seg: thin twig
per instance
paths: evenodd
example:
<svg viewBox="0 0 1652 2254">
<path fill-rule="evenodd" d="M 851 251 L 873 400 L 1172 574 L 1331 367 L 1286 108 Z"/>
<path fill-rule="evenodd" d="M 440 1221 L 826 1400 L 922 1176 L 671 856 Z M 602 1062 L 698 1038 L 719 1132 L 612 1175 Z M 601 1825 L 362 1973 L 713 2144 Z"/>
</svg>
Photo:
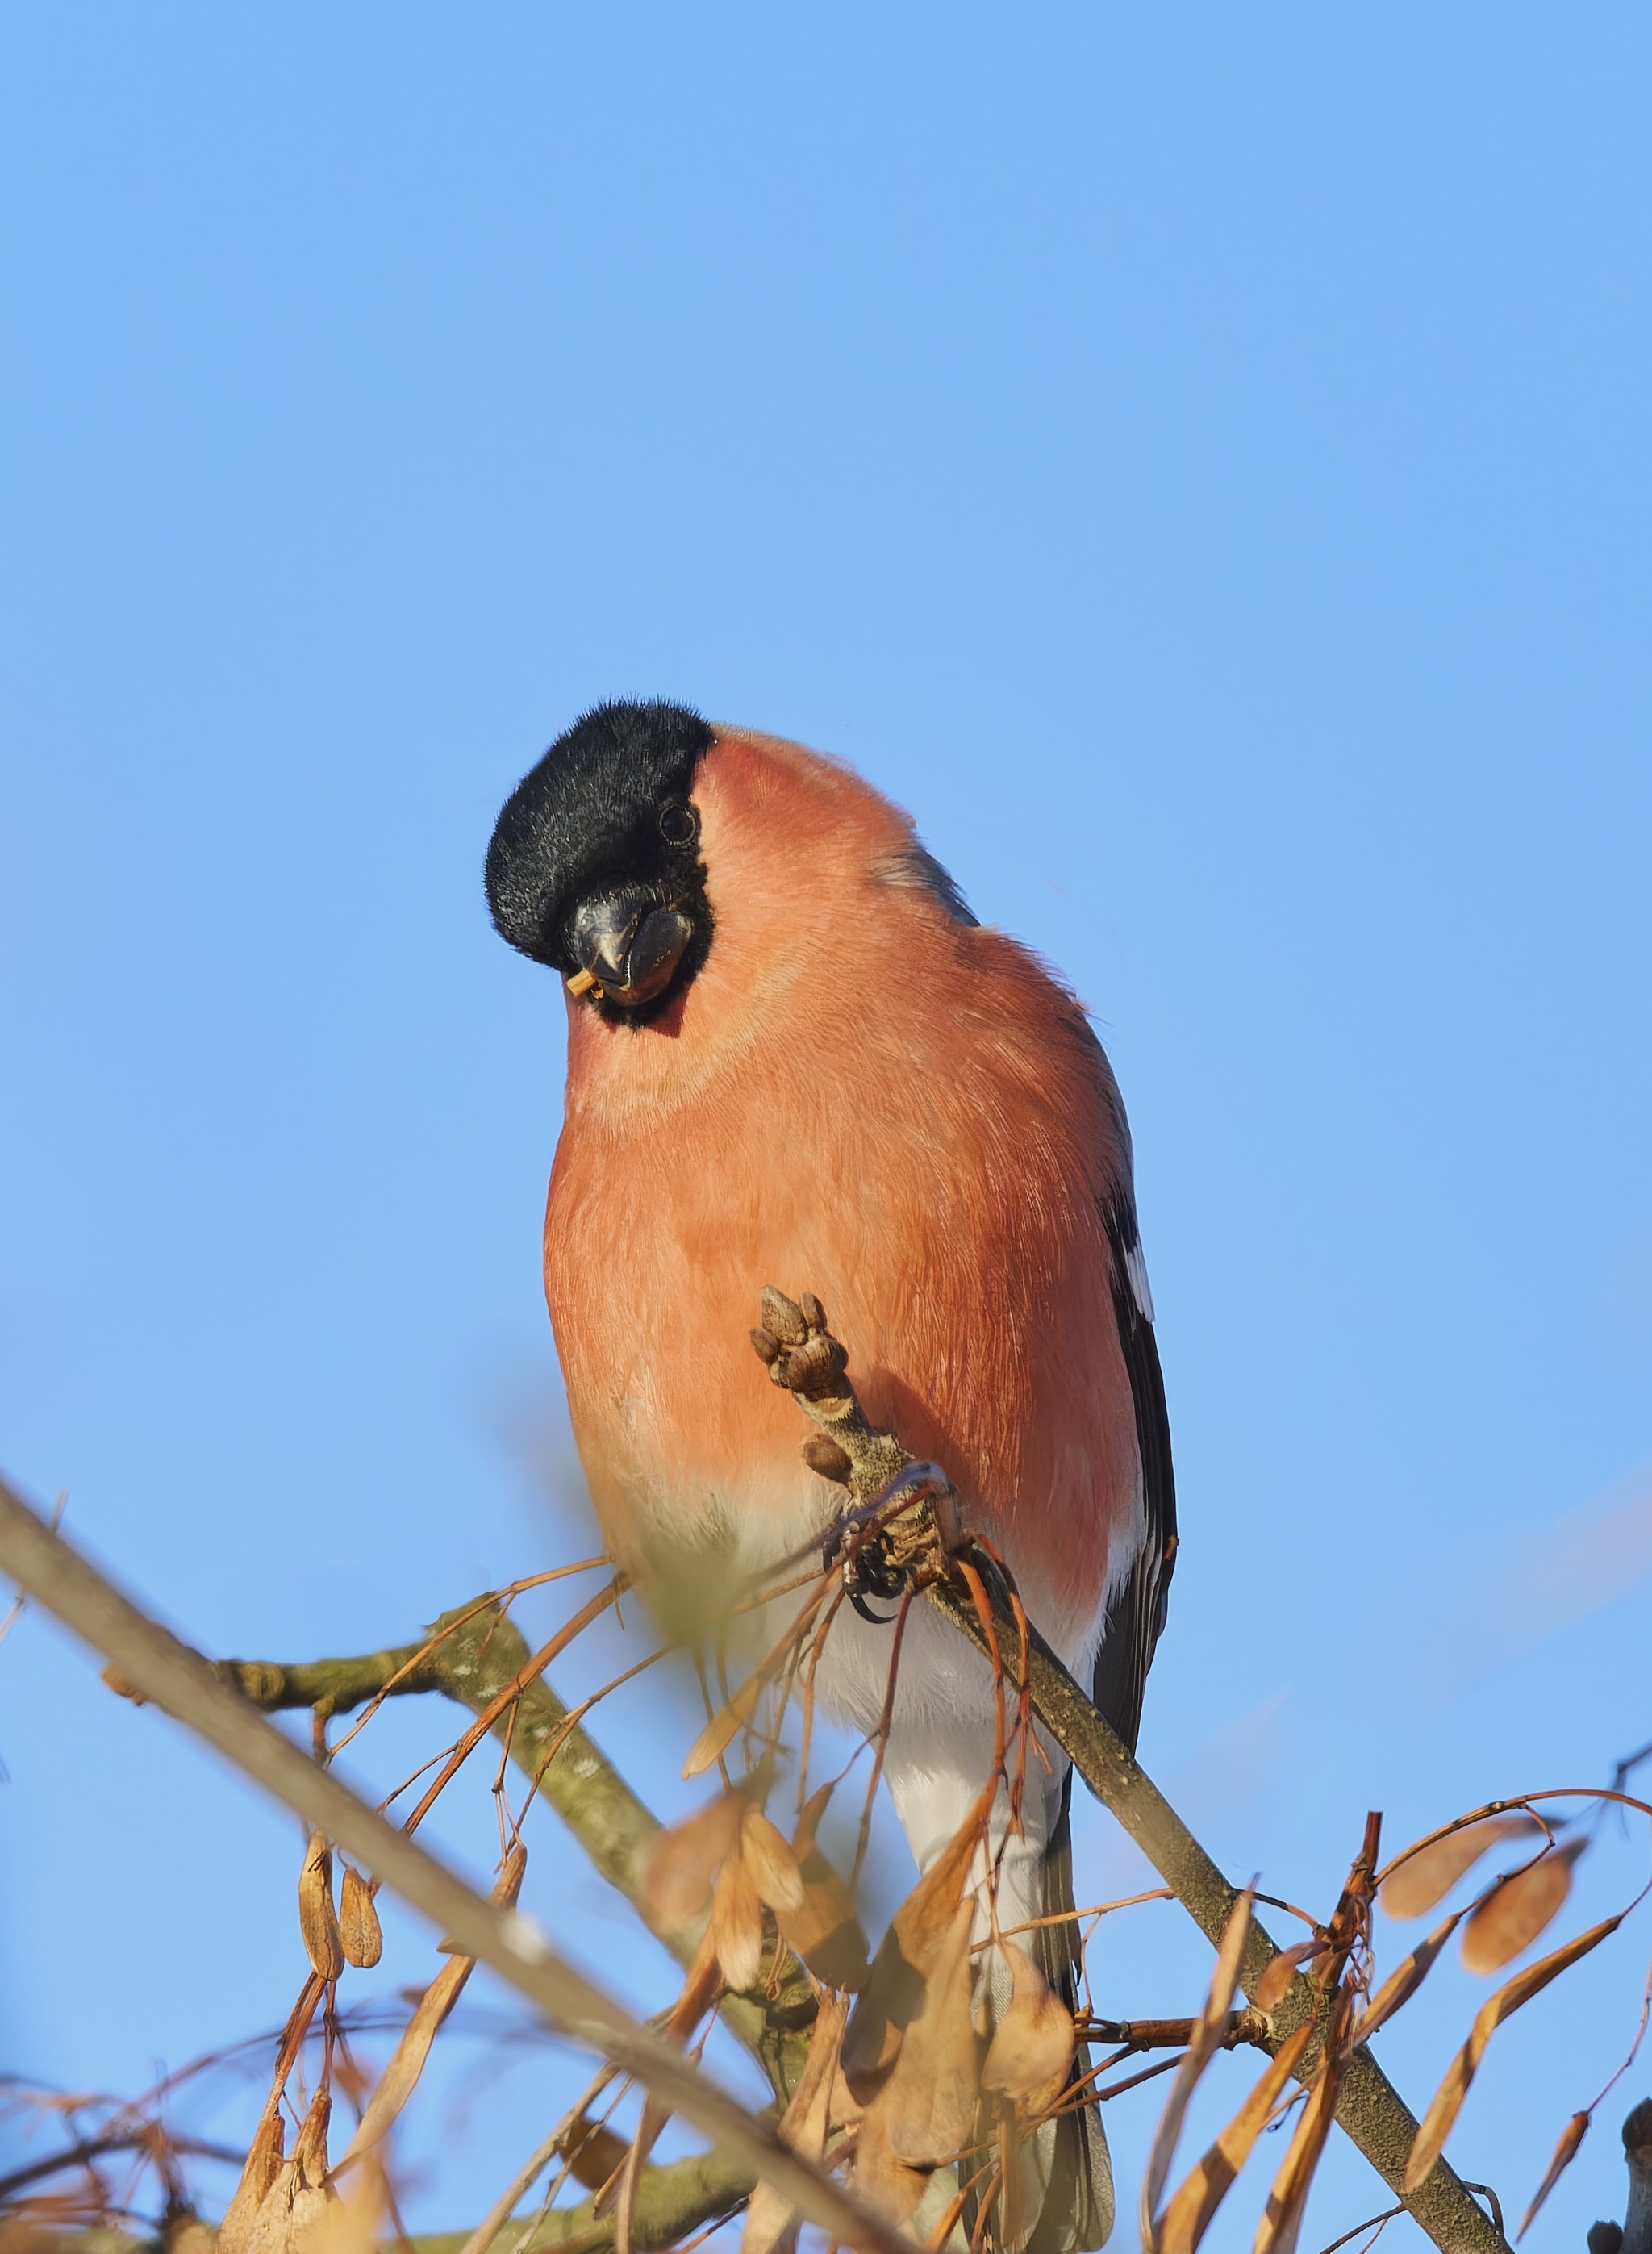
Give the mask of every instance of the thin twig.
<svg viewBox="0 0 1652 2254">
<path fill-rule="evenodd" d="M 848 1490 L 857 1512 L 878 1518 L 886 1541 L 899 1530 L 903 1561 L 928 1600 L 993 1663 L 998 1660 L 998 1632 L 1017 1634 L 1018 1625 L 1002 1577 L 974 1544 L 975 1573 L 966 1578 L 943 1536 L 960 1508 L 939 1466 L 918 1465 L 894 1437 L 871 1425 L 845 1371 L 826 1398 L 794 1394 L 800 1410 L 835 1440 L 849 1460 Z M 1037 1631 L 1030 1627 L 1025 1648 L 1034 1712 L 1091 1790 L 1112 1813 L 1211 1941 L 1218 1946 L 1239 1895 Z M 1393 2190 L 1400 2194 L 1418 2122 L 1362 2045 L 1347 2060 L 1335 2118 Z M 1443 2159 L 1404 2205 L 1445 2254 L 1502 2254 L 1502 2237 Z M 1272 2012 L 1271 2048 L 1325 2006 L 1321 1992 L 1298 1972 Z M 1278 1948 L 1253 1919 L 1240 1971 L 1240 1986 L 1250 1998 Z M 1300 2078 L 1318 2071 L 1318 2042 L 1311 2043 L 1297 2070 Z M 990 1592 L 991 1619 L 984 1625 L 975 1598 L 982 1583 Z M 904 1511 L 890 1517 L 886 1506 L 902 1493 L 909 1498 Z"/>
<path fill-rule="evenodd" d="M 556 2157 L 572 2128 L 615 2076 L 617 2069 L 606 2064 L 522 2167 L 460 2250 L 460 2254 L 486 2254 L 495 2236 L 513 2214 L 517 2204 L 544 2167 Z"/>
<path fill-rule="evenodd" d="M 1405 2211 L 1403 2203 L 1396 2203 L 1378 2215 L 1369 2218 L 1343 2234 L 1321 2250 L 1321 2254 L 1337 2254 L 1337 2250 L 1368 2230 L 1380 2230 L 1386 2222 Z"/>
</svg>

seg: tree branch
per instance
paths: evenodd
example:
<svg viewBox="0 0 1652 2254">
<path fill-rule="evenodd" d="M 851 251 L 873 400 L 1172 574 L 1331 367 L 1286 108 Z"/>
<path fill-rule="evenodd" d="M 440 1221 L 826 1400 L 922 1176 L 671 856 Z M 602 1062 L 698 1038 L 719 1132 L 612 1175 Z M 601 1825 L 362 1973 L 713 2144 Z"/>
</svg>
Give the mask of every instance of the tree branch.
<svg viewBox="0 0 1652 2254">
<path fill-rule="evenodd" d="M 928 1600 L 985 1655 L 989 1642 L 970 1591 L 954 1558 L 954 1496 L 939 1466 L 919 1464 L 892 1436 L 871 1425 L 855 1394 L 841 1346 L 830 1337 L 819 1302 L 807 1294 L 799 1306 L 768 1291 L 763 1301 L 764 1329 L 752 1334 L 757 1352 L 842 1459 L 834 1464 L 818 1438 L 803 1443 L 806 1461 L 844 1487 L 857 1507 L 845 1542 L 845 1574 L 854 1572 L 857 1552 L 875 1546 L 884 1562 L 909 1572 Z M 1214 1945 L 1219 1945 L 1238 1894 L 1039 1634 L 1029 1626 L 1028 1670 L 1033 1709 L 1096 1797 L 1109 1809 Z M 1417 2193 L 1404 2198 L 1402 2181 L 1418 2123 L 1367 2048 L 1361 2045 L 1348 2062 L 1335 2119 L 1444 2254 L 1502 2254 L 1507 2242 L 1443 2159 Z M 978 1548 L 974 1560 L 990 1594 L 999 1652 L 1018 1683 L 1021 1634 L 998 1564 Z M 1304 2020 L 1322 2016 L 1329 1998 L 1299 1971 L 1273 2012 L 1266 2048 L 1274 2052 Z M 1258 1922 L 1252 1921 L 1239 1983 L 1249 1998 L 1279 1950 Z M 1317 2041 L 1297 2068 L 1304 2081 L 1317 2065 Z"/>
<path fill-rule="evenodd" d="M 817 1303 L 766 1293 L 758 1351 L 819 1429 L 803 1450 L 815 1469 L 844 1484 L 858 1508 L 845 1529 L 846 1572 L 867 1548 L 912 1577 L 931 1603 L 984 1652 L 990 1642 L 970 1589 L 950 1553 L 956 1544 L 952 1491 L 937 1466 L 918 1465 L 896 1438 L 866 1419 Z M 228 1661 L 211 1672 L 264 1711 L 302 1706 L 343 1713 L 377 1696 L 438 1691 L 480 1714 L 511 1683 L 530 1656 L 520 1634 L 491 1598 L 441 1616 L 426 1643 L 296 1665 Z M 661 1931 L 649 1917 L 643 1880 L 660 1825 L 542 1679 L 525 1684 L 495 1728 L 516 1764 L 558 1811 L 598 1866 L 681 1962 L 691 1956 L 696 1934 Z M 1041 1638 L 1031 1630 L 1026 1660 L 1032 1704 L 1042 1722 L 1214 1944 L 1238 1895 Z M 647 2170 L 639 2187 L 635 2243 L 653 2247 L 737 2205 L 755 2180 L 750 2150 Z M 796 2085 L 815 1998 L 802 1970 L 790 1958 L 780 1998 L 726 1998 L 722 2009 L 732 2029 L 763 2062 L 782 2099 Z M 1418 2124 L 1363 2047 L 1348 2062 L 1336 2118 L 1396 2192 Z M 1405 2205 L 1445 2254 L 1494 2254 L 1504 2240 L 1444 2160 Z M 508 2223 L 495 2242 L 496 2254 L 536 2254 L 539 2248 L 600 2249 L 612 2244 L 612 2225 L 585 2203 L 551 2213 L 523 2232 Z M 1020 1675 L 1021 1633 L 996 1563 L 978 1550 L 975 1562 L 990 1592 L 998 1647 L 1012 1675 Z M 1326 2006 L 1320 1987 L 1298 1973 L 1273 2012 L 1262 2043 L 1270 2050 Z M 19 1515 L 49 1542 L 37 1517 L 0 1486 L 0 1559 L 29 1586 L 9 1551 Z M 1240 1984 L 1250 1995 L 1278 1950 L 1260 1925 L 1251 1927 Z M 500 1964 L 497 1935 L 472 1949 L 533 1993 L 518 1964 Z M 458 2254 L 464 2235 L 416 2242 L 423 2254 Z M 382 1857 L 356 1847 L 363 1861 L 398 1885 Z M 200 1728 L 206 1725 L 150 1688 L 146 1693 Z M 275 1741 L 313 1778 L 323 1775 L 278 1737 Z M 400 1833 L 379 1827 L 418 1860 L 429 1863 Z M 601 2047 L 629 2066 L 629 2054 L 604 2037 Z M 344 1829 L 312 1816 L 349 1847 Z M 458 1918 L 435 1912 L 460 1939 Z"/>
<path fill-rule="evenodd" d="M 771 2182 L 785 2202 L 834 2236 L 873 2254 L 909 2254 L 899 2235 L 828 2177 L 781 2145 L 771 2126 L 755 2119 L 653 2030 L 644 2027 L 555 1952 L 532 1921 L 490 1904 L 273 1727 L 197 1655 L 143 1614 L 7 1487 L 0 1483 L 0 1568 L 122 1672 L 136 1691 L 190 1727 L 452 1936 L 457 1951 L 486 1963 L 573 2040 L 618 2065 L 722 2149 L 730 2161 Z"/>
<path fill-rule="evenodd" d="M 438 1692 L 480 1715 L 528 1663 L 526 1639 L 489 1596 L 441 1614 L 424 1642 L 366 1655 L 296 1664 L 236 1660 L 218 1662 L 215 1671 L 265 1712 L 321 1705 L 332 1714 L 351 1711 L 374 1697 Z M 690 1963 L 705 1922 L 668 1929 L 653 1917 L 644 1881 L 661 1824 L 542 1676 L 525 1685 L 494 1727 L 516 1766 L 561 1816 L 603 1877 L 625 1896 L 650 1930 L 681 1964 Z M 801 2076 L 816 2006 L 815 1990 L 789 1950 L 779 1965 L 774 2001 L 762 1992 L 724 1998 L 718 2011 L 731 2031 L 761 2064 L 783 2108 Z"/>
<path fill-rule="evenodd" d="M 639 2249 L 661 2249 L 704 2223 L 732 2213 L 755 2188 L 753 2172 L 716 2151 L 644 2170 L 639 2182 L 632 2224 L 632 2244 Z M 557 2249 L 557 2254 L 596 2254 L 615 2245 L 619 2216 L 617 2204 L 598 2218 L 595 2194 L 569 2208 L 553 2208 L 531 2223 L 506 2222 L 494 2242 L 492 2254 L 543 2254 L 543 2250 Z M 461 2254 L 467 2234 L 458 2232 L 416 2237 L 410 2242 L 416 2254 Z"/>
<path fill-rule="evenodd" d="M 651 2254 L 700 2227 L 734 2212 L 754 2188 L 755 2175 L 715 2151 L 645 2170 L 639 2184 L 633 2219 L 632 2244 Z M 598 2217 L 594 2194 L 570 2207 L 503 2224 L 493 2244 L 492 2254 L 604 2254 L 617 2243 L 618 2208 Z M 168 2239 L 107 2228 L 56 2228 L 43 2223 L 28 2233 L 29 2254 L 167 2254 Z M 466 2232 L 419 2234 L 400 2243 L 407 2254 L 463 2254 Z"/>
</svg>

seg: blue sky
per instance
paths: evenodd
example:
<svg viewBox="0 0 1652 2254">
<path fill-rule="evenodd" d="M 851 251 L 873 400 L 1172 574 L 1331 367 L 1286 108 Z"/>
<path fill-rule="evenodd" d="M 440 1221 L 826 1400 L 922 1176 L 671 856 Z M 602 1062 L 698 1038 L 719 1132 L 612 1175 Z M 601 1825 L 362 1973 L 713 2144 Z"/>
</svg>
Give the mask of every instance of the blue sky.
<svg viewBox="0 0 1652 2254">
<path fill-rule="evenodd" d="M 540 1208 L 559 1114 L 561 1004 L 487 929 L 478 872 L 497 804 L 556 730 L 598 696 L 660 692 L 845 755 L 911 809 L 980 913 L 1043 948 L 1091 1004 L 1130 1102 L 1183 1494 L 1185 1544 L 1142 1750 L 1230 1866 L 1324 1911 L 1374 1805 L 1398 1838 L 1507 1790 L 1595 1779 L 1648 1737 L 1652 1058 L 1648 1037 L 1648 187 L 1644 11 L 1449 4 L 1376 8 L 492 8 L 12 10 L 0 24 L 0 282 L 9 314 L 0 380 L 0 974 L 9 1080 L 0 1223 L 0 1465 L 209 1650 L 296 1656 L 374 1644 L 582 1541 L 536 1271 Z M 298 1979 L 290 1830 L 150 1716 L 113 1707 L 80 1654 L 31 1617 L 0 1651 L 5 2068 L 116 2089 L 281 2017 Z M 1460 2166 L 1523 2204 L 1558 2128 L 1621 2054 L 1652 1935 L 1634 1927 L 1501 2038 L 1452 2146 Z M 473 2221 L 575 2069 L 537 2050 L 488 2089 L 409 2211 L 421 2223 Z M 545 1820 L 528 1884 L 587 1962 L 651 2005 L 656 1971 Z M 1190 2009 L 1208 1957 L 1153 1910 L 1103 1960 L 1121 2009 Z M 1615 2096 L 1534 2241 L 1570 2244 L 1622 2197 Z M 1480 1992 L 1457 1972 L 1382 2054 L 1420 2104 Z M 1361 2162 L 1333 2154 L 1308 2222 L 1320 2244 L 1382 2202 Z M 662 1807 L 683 1802 L 642 1703 L 608 1739 Z M 1627 1839 L 1584 1865 L 1582 1907 L 1638 1882 L 1646 1851 Z M 1122 2178 L 1131 2182 L 1156 2108 L 1110 2108 Z M 386 1776 L 436 1726 L 407 1712 L 362 1773 Z M 1095 1816 L 1082 1844 L 1098 1891 L 1131 1866 Z M 443 1837 L 480 1867 L 486 1780 Z M 1212 2244 L 1245 2244 L 1261 2188 L 1246 2187 Z M 412 1927 L 397 1928 L 396 1980 L 429 1974 Z"/>
</svg>

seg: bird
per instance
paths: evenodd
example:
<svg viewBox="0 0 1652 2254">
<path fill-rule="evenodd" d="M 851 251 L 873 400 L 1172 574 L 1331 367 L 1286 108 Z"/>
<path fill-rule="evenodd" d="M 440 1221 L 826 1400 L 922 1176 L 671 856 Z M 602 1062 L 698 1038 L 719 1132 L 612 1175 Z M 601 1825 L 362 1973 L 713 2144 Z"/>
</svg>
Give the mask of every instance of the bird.
<svg viewBox="0 0 1652 2254">
<path fill-rule="evenodd" d="M 1034 1622 L 1132 1751 L 1178 1545 L 1173 1466 L 1154 1313 L 1137 1221 L 1130 1132 L 1112 1069 L 1082 1003 L 1026 945 L 977 920 L 905 811 L 841 760 L 779 737 L 707 721 L 689 705 L 652 699 L 597 704 L 559 736 L 507 799 L 487 848 L 484 889 L 499 934 L 562 978 L 567 1012 L 566 1096 L 546 1202 L 545 1289 L 577 1446 L 605 1537 L 633 1578 L 662 1589 L 699 1558 L 737 1579 L 797 1553 L 840 1515 L 842 1494 L 802 1460 L 794 1404 L 752 1363 L 747 1330 L 764 1285 L 817 1293 L 844 1348 L 867 1416 L 946 1474 L 964 1522 L 994 1545 Z M 920 1871 L 932 1866 L 980 1796 L 992 1760 L 992 1686 L 984 1662 L 945 1621 L 914 1606 L 906 1628 L 884 1772 Z M 1028 1770 L 1021 1838 L 997 1837 L 999 1928 L 1071 1912 L 1070 1769 L 1054 1745 Z M 1070 2107 L 1044 2138 L 1043 2191 L 1029 2254 L 1082 2254 L 1103 2244 L 1113 2220 L 1112 2177 L 1097 2107 Z M 851 1726 L 874 1728 L 887 1690 L 890 1629 L 844 1616 L 816 1677 L 820 1696 Z M 1075 1928 L 1056 1921 L 1036 1930 L 1046 1974 L 1071 2008 L 1076 1998 Z"/>
</svg>

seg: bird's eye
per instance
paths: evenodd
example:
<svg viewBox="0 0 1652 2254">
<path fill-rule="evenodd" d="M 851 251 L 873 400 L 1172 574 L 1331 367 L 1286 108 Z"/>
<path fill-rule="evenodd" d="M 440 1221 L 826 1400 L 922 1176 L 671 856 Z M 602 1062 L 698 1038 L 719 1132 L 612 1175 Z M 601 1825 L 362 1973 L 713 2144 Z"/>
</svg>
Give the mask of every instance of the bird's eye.
<svg viewBox="0 0 1652 2254">
<path fill-rule="evenodd" d="M 658 816 L 658 825 L 662 835 L 668 843 L 675 846 L 688 845 L 697 837 L 699 827 L 697 813 L 693 806 L 672 802 L 661 808 Z"/>
</svg>

